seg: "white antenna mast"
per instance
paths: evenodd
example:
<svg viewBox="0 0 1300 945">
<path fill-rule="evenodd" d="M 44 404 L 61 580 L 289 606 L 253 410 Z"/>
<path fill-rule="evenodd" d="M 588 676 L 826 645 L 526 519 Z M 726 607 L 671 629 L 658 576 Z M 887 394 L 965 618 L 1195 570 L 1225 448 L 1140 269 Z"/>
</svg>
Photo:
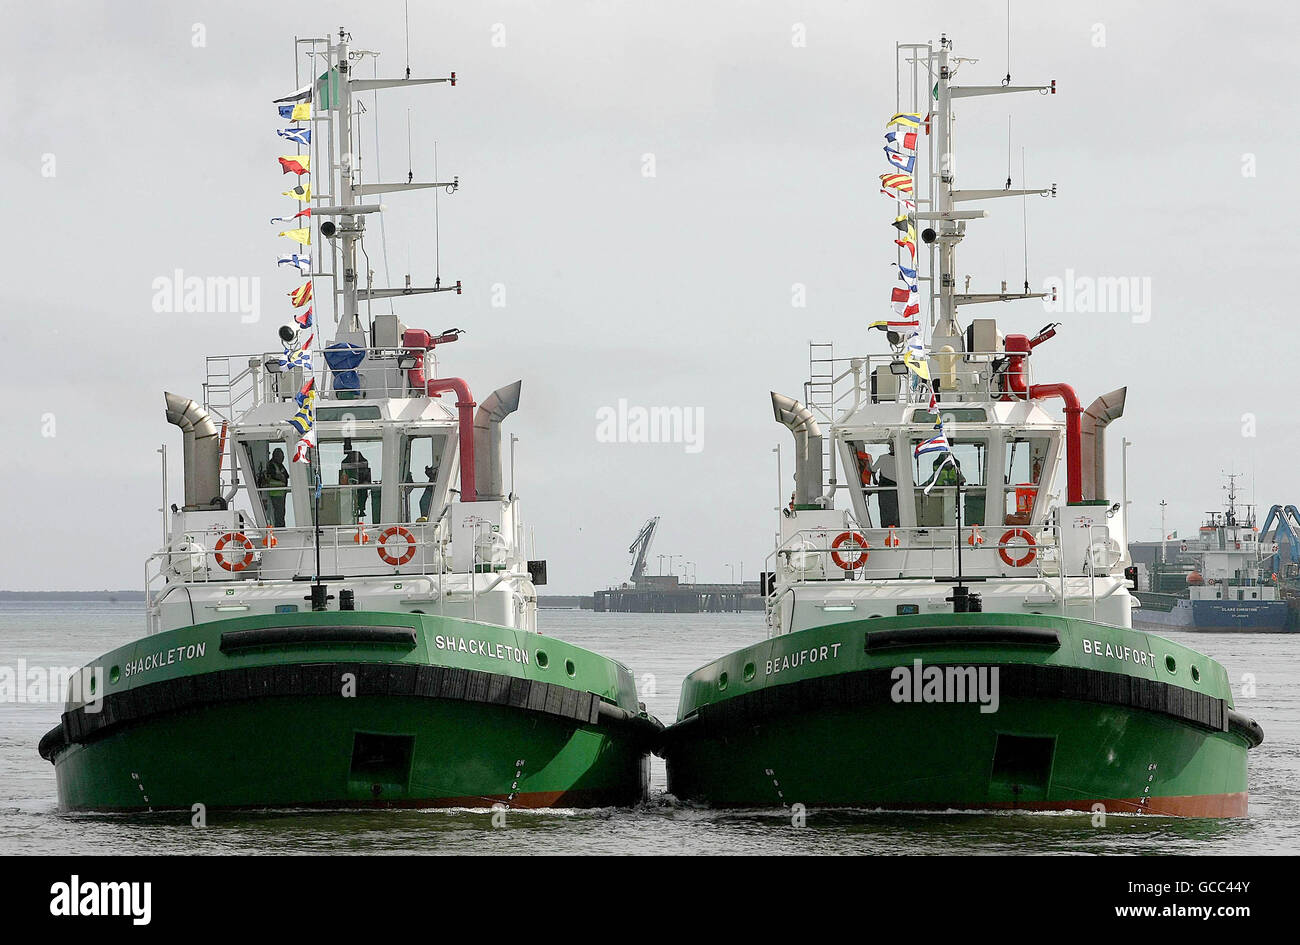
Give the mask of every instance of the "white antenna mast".
<svg viewBox="0 0 1300 945">
<path fill-rule="evenodd" d="M 997 189 L 957 189 L 956 184 L 956 166 L 953 141 L 953 100 L 1026 91 L 1055 94 L 1055 81 L 1043 86 L 1014 86 L 1008 81 L 996 86 L 956 86 L 951 81 L 962 63 L 975 61 L 952 56 L 952 43 L 946 36 L 941 36 L 938 48 L 926 47 L 929 56 L 910 59 L 915 73 L 924 68 L 926 81 L 933 81 L 931 93 L 933 104 L 928 121 L 931 139 L 928 169 L 929 198 L 927 210 L 918 209 L 917 219 L 932 223 L 921 232 L 921 240 L 932 247 L 931 262 L 932 294 L 939 302 L 931 346 L 950 345 L 954 351 L 965 351 L 963 333 L 956 316 L 959 305 L 1016 299 L 1045 297 L 1046 293 L 1019 292 L 975 293 L 957 291 L 955 249 L 965 236 L 967 221 L 985 218 L 988 211 L 957 209 L 960 203 L 1008 196 L 1055 195 L 1055 187 L 1040 189 L 1017 189 L 1009 186 Z"/>
<path fill-rule="evenodd" d="M 312 214 L 331 218 L 320 223 L 321 236 L 338 244 L 344 282 L 335 292 L 336 316 L 341 332 L 356 334 L 362 330 L 359 306 L 362 300 L 366 301 L 368 310 L 372 300 L 443 291 L 462 291 L 459 283 L 443 288 L 439 281 L 431 287 L 410 286 L 374 288 L 367 279 L 367 288 L 358 287 L 357 253 L 364 235 L 367 215 L 382 212 L 382 205 L 361 203 L 361 199 L 381 194 L 432 188 L 454 194 L 459 185 L 458 178 L 446 181 L 414 182 L 410 173 L 405 183 L 361 182 L 357 175 L 359 164 L 352 152 L 353 93 L 399 87 L 440 83 L 456 84 L 455 72 L 441 78 L 409 78 L 409 71 L 404 78 L 355 78 L 351 63 L 373 52 L 349 49 L 350 35 L 340 27 L 337 44 L 328 46 L 325 92 L 321 104 L 333 122 L 333 113 L 337 113 L 337 133 L 328 135 L 331 158 L 327 165 L 339 174 L 330 206 L 314 206 Z M 340 153 L 336 163 L 333 158 L 335 141 Z M 333 88 L 335 75 L 338 88 Z"/>
</svg>

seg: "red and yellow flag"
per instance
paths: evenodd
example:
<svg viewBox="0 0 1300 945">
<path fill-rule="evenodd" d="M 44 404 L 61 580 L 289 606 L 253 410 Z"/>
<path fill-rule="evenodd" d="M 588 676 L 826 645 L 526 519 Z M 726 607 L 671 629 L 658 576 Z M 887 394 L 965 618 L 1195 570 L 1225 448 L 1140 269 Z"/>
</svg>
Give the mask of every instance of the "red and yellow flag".
<svg viewBox="0 0 1300 945">
<path fill-rule="evenodd" d="M 309 173 L 310 169 L 310 156 L 306 155 L 290 155 L 288 156 L 280 156 L 278 160 L 282 167 L 284 173 L 294 173 L 300 175 Z"/>
<path fill-rule="evenodd" d="M 312 283 L 308 282 L 289 293 L 292 305 L 295 307 L 300 307 L 308 302 L 312 300 Z"/>
</svg>

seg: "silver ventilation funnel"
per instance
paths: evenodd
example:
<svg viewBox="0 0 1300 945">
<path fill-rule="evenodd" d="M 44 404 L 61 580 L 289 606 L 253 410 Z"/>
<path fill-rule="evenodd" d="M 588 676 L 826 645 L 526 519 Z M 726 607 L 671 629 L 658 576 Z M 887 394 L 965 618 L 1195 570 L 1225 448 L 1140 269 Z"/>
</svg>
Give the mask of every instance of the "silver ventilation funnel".
<svg viewBox="0 0 1300 945">
<path fill-rule="evenodd" d="M 221 446 L 219 429 L 207 412 L 194 401 L 165 391 L 166 415 L 167 421 L 181 428 L 183 435 L 184 509 L 188 512 L 221 508 L 220 479 Z"/>
<path fill-rule="evenodd" d="M 520 400 L 521 381 L 516 381 L 492 392 L 477 408 L 473 424 L 474 451 L 476 455 L 475 483 L 478 500 L 500 500 L 505 498 L 502 470 L 501 422 L 518 408 Z"/>
<path fill-rule="evenodd" d="M 795 399 L 773 392 L 771 398 L 775 419 L 791 431 L 795 440 L 795 505 L 808 506 L 819 504 L 822 497 L 824 482 L 822 447 L 822 435 L 819 425 L 809 409 Z"/>
<path fill-rule="evenodd" d="M 1101 395 L 1081 414 L 1081 490 L 1084 501 L 1105 499 L 1105 429 L 1108 424 L 1122 416 L 1125 404 L 1126 387 Z"/>
</svg>

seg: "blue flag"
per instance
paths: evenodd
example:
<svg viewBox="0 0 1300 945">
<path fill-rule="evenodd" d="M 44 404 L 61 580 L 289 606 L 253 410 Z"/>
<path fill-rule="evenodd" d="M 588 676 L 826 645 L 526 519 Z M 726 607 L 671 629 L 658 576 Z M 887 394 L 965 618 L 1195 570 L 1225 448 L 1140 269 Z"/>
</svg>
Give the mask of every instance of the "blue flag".
<svg viewBox="0 0 1300 945">
<path fill-rule="evenodd" d="M 921 442 L 914 449 L 914 456 L 918 457 L 927 453 L 936 452 L 950 452 L 950 445 L 940 425 L 940 432 L 936 436 Z"/>
<path fill-rule="evenodd" d="M 292 265 L 301 272 L 304 268 L 309 272 L 311 267 L 311 257 L 307 255 L 292 254 L 278 257 L 277 266 L 288 265 Z"/>
<path fill-rule="evenodd" d="M 284 346 L 284 357 L 280 359 L 281 366 L 286 369 L 298 367 L 302 368 L 309 374 L 313 372 L 312 358 L 310 349 L 314 336 L 314 332 L 299 346 L 292 348 Z"/>
<path fill-rule="evenodd" d="M 904 155 L 886 146 L 884 150 L 887 158 L 892 165 L 907 173 L 912 173 L 914 169 L 916 160 L 915 155 Z"/>
<path fill-rule="evenodd" d="M 304 145 L 309 145 L 311 140 L 311 129 L 307 128 L 292 127 L 284 129 L 277 129 L 277 134 L 294 142 Z"/>
<path fill-rule="evenodd" d="M 306 436 L 314 427 L 315 418 L 314 407 L 316 396 L 314 377 L 309 377 L 295 397 L 299 409 L 288 421 L 301 436 Z"/>
</svg>

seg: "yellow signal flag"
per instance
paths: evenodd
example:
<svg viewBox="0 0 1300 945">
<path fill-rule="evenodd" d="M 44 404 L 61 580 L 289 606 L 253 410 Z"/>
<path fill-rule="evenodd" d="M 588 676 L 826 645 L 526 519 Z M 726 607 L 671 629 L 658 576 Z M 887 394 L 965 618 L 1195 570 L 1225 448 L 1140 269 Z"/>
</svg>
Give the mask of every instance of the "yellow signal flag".
<svg viewBox="0 0 1300 945">
<path fill-rule="evenodd" d="M 310 184 L 296 186 L 290 190 L 281 193 L 282 195 L 294 198 L 303 202 L 311 201 L 311 188 Z"/>
<path fill-rule="evenodd" d="M 887 123 L 887 127 L 893 125 L 898 125 L 906 127 L 919 127 L 922 120 L 922 115 L 918 113 L 896 113 Z"/>
<path fill-rule="evenodd" d="M 310 228 L 304 227 L 279 232 L 279 236 L 287 237 L 303 245 L 311 245 L 311 233 Z"/>
<path fill-rule="evenodd" d="M 928 381 L 930 377 L 927 360 L 914 354 L 910 350 L 904 353 L 903 360 L 906 366 L 914 373 L 920 377 Z"/>
</svg>

